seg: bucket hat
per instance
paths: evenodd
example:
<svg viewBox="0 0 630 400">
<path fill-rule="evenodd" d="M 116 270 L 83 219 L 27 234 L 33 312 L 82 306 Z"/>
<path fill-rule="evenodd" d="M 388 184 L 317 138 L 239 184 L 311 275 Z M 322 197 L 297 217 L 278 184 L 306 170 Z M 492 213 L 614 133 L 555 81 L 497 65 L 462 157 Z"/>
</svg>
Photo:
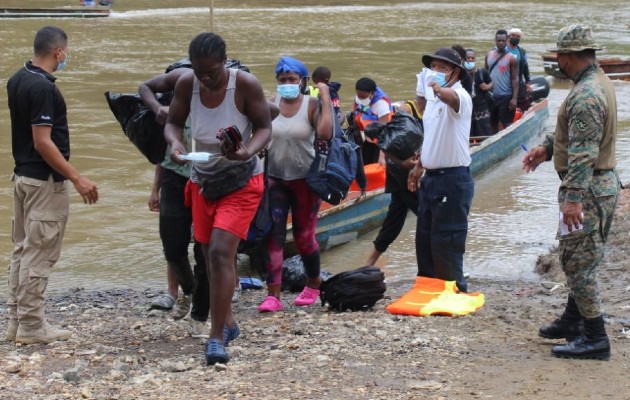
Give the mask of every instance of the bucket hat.
<svg viewBox="0 0 630 400">
<path fill-rule="evenodd" d="M 601 50 L 604 48 L 596 45 L 592 37 L 591 29 L 589 26 L 575 25 L 571 25 L 561 29 L 558 33 L 556 48 L 548 49 L 548 51 L 561 53 L 578 52 L 584 50 Z"/>
<path fill-rule="evenodd" d="M 431 55 L 426 54 L 422 56 L 422 60 L 423 64 L 428 68 L 430 68 L 431 62 L 435 59 L 443 61 L 456 67 L 460 67 L 460 71 L 459 80 L 466 73 L 465 69 L 462 65 L 463 61 L 460 55 L 454 50 L 450 48 L 440 48 L 435 51 L 435 53 Z"/>
</svg>

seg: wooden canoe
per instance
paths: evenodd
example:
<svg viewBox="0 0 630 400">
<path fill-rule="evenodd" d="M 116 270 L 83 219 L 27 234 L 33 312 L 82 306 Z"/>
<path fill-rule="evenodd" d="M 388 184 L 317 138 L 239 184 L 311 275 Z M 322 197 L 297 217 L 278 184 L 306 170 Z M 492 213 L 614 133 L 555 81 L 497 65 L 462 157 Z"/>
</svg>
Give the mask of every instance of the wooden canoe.
<svg viewBox="0 0 630 400">
<path fill-rule="evenodd" d="M 610 79 L 623 80 L 630 80 L 630 58 L 612 57 L 598 57 L 597 60 L 599 65 Z M 556 53 L 546 53 L 542 55 L 543 61 L 543 65 L 545 73 L 559 79 L 568 79 L 568 77 L 559 70 Z"/>
<path fill-rule="evenodd" d="M 377 228 L 381 227 L 385 218 L 390 201 L 390 194 L 384 192 L 384 188 L 380 188 L 369 191 L 365 197 L 361 198 L 359 192 L 351 192 L 346 200 L 339 205 L 333 206 L 323 202 L 320 210 L 318 224 L 316 230 L 316 236 L 321 251 L 325 251 L 335 246 L 349 242 Z M 498 165 L 502 161 L 521 148 L 521 144 L 526 144 L 541 133 L 548 117 L 548 101 L 544 99 L 533 104 L 531 108 L 515 123 L 495 135 L 489 137 L 471 148 L 471 171 L 473 176 L 477 176 L 483 172 Z M 296 254 L 291 228 L 289 223 L 285 252 L 285 258 Z"/>
<path fill-rule="evenodd" d="M 542 131 L 549 114 L 547 98 L 533 104 L 523 115 L 520 119 L 505 129 L 496 134 L 491 136 L 484 140 L 477 146 L 471 147 L 471 173 L 476 176 L 485 171 L 496 166 L 499 162 L 505 159 L 521 148 L 521 144 L 526 144 L 533 138 L 539 135 Z"/>
<path fill-rule="evenodd" d="M 78 7 L 41 8 L 6 8 L 0 7 L 0 18 L 87 18 L 108 17 L 110 14 L 110 8 L 106 6 L 92 6 L 88 7 L 84 6 Z"/>
</svg>

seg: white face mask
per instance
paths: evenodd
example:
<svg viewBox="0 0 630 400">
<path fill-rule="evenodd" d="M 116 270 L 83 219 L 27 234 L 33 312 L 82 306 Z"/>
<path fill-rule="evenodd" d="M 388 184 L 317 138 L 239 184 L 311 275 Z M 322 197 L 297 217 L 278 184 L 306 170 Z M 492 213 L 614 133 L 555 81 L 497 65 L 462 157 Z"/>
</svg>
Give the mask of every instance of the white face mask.
<svg viewBox="0 0 630 400">
<path fill-rule="evenodd" d="M 355 96 L 355 102 L 359 105 L 365 106 L 369 106 L 371 102 L 371 99 L 368 97 L 364 99 L 361 99 L 357 96 Z"/>
</svg>

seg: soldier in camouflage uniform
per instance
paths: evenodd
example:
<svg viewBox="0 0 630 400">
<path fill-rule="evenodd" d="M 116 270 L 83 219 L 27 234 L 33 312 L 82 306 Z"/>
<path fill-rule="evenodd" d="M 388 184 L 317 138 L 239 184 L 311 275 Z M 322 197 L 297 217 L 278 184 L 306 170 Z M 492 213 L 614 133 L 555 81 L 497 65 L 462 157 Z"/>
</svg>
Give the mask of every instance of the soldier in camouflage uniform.
<svg viewBox="0 0 630 400">
<path fill-rule="evenodd" d="M 594 45 L 589 26 L 572 25 L 559 30 L 557 48 L 549 50 L 558 53 L 558 66 L 574 81 L 574 86 L 559 109 L 555 135 L 547 137 L 543 144 L 529 151 L 522 161 L 525 172 L 533 171 L 541 162 L 554 159 L 554 165 L 562 182 L 558 194 L 561 217 L 561 225 L 566 224 L 567 231 L 558 230 L 560 260 L 570 292 L 564 314 L 552 323 L 540 328 L 539 335 L 546 338 L 557 339 L 566 338 L 569 343 L 552 347 L 552 355 L 565 358 L 589 358 L 607 360 L 610 356 L 610 347 L 600 307 L 600 298 L 596 277 L 597 267 L 603 256 L 604 245 L 611 226 L 620 186 L 616 172 L 615 145 L 617 133 L 617 109 L 614 89 L 610 81 L 596 63 L 595 50 L 602 50 Z"/>
</svg>

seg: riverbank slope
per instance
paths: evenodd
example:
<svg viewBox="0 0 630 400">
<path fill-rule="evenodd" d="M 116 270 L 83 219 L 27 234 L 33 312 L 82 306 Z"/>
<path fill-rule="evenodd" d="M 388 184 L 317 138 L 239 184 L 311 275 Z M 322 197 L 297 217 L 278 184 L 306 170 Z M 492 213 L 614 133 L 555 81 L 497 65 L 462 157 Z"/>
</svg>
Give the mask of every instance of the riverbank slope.
<svg viewBox="0 0 630 400">
<path fill-rule="evenodd" d="M 389 315 L 383 307 L 409 289 L 412 280 L 389 285 L 385 300 L 378 303 L 373 312 L 334 313 L 318 306 L 300 310 L 291 305 L 295 294 L 284 295 L 285 311 L 270 315 L 260 315 L 256 309 L 264 294 L 260 291 L 246 291 L 235 309 L 243 335 L 228 349 L 232 359 L 225 369 L 204 366 L 202 341 L 188 337 L 188 321 L 172 321 L 167 313 L 148 310 L 147 306 L 158 290 L 89 292 L 76 290 L 48 299 L 49 320 L 75 332 L 70 341 L 44 345 L 17 346 L 8 342 L 0 342 L 0 398 L 7 399 L 283 399 L 556 399 L 626 398 L 630 390 L 630 285 L 628 279 L 630 240 L 630 191 L 624 189 L 600 274 L 600 283 L 613 357 L 608 362 L 564 360 L 552 357 L 549 350 L 555 342 L 537 337 L 538 326 L 554 319 L 562 310 L 568 291 L 560 284 L 563 280 L 553 254 L 541 257 L 539 268 L 546 271 L 541 282 L 470 280 L 471 289 L 485 293 L 486 305 L 476 313 L 465 317 L 402 317 Z M 6 307 L 0 310 L 0 331 L 3 339 L 7 323 Z M 3 291 L 0 302 L 6 303 L 6 295 Z"/>
</svg>

